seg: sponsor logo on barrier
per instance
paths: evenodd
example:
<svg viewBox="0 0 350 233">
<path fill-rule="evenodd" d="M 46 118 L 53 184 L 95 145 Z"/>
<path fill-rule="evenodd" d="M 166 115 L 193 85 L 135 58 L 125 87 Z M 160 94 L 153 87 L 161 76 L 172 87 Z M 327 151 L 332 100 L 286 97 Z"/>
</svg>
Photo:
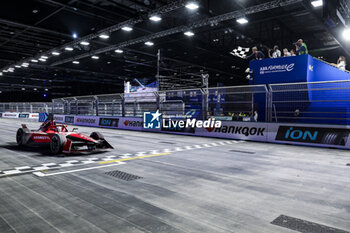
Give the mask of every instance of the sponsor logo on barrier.
<svg viewBox="0 0 350 233">
<path fill-rule="evenodd" d="M 21 118 L 29 118 L 29 114 L 19 114 L 18 117 Z"/>
<path fill-rule="evenodd" d="M 65 116 L 65 122 L 68 123 L 74 123 L 74 116 Z"/>
<path fill-rule="evenodd" d="M 286 141 L 299 142 L 310 143 L 345 146 L 347 140 L 349 135 L 350 131 L 349 129 L 327 128 L 303 127 L 285 126 L 280 126 L 277 133 L 275 140 L 280 141 Z"/>
<path fill-rule="evenodd" d="M 6 117 L 17 117 L 17 114 L 15 113 L 4 113 L 3 116 Z"/>
<path fill-rule="evenodd" d="M 91 124 L 95 124 L 96 123 L 96 119 L 90 118 L 77 118 L 76 122 L 77 120 L 77 123 Z"/>
<path fill-rule="evenodd" d="M 260 67 L 260 74 L 278 73 L 285 72 L 289 72 L 295 69 L 295 63 L 290 63 L 292 64 L 275 65 L 265 66 Z"/>
<path fill-rule="evenodd" d="M 100 126 L 118 127 L 119 119 L 120 118 L 100 118 L 99 123 Z"/>
<path fill-rule="evenodd" d="M 125 120 L 123 124 L 128 127 L 141 127 L 143 126 L 143 122 L 141 121 L 135 121 Z"/>
<path fill-rule="evenodd" d="M 61 122 L 65 121 L 64 120 L 64 117 L 62 116 L 54 116 L 54 120 Z"/>
<path fill-rule="evenodd" d="M 233 126 L 225 126 L 225 125 L 223 126 L 215 129 L 215 131 L 211 128 L 206 128 L 208 132 L 212 132 L 213 131 L 216 133 L 225 133 L 230 134 L 243 135 L 247 137 L 250 136 L 264 136 L 264 131 L 265 133 L 266 128 L 254 127 Z"/>
</svg>

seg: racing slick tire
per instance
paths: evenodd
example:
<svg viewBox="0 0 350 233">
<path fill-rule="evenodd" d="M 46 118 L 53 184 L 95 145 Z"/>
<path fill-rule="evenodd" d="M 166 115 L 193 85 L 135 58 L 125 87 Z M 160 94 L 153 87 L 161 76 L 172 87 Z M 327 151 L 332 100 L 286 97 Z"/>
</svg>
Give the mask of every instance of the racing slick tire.
<svg viewBox="0 0 350 233">
<path fill-rule="evenodd" d="M 55 134 L 51 139 L 50 146 L 50 150 L 52 154 L 56 155 L 61 153 L 63 149 L 64 145 L 66 141 L 65 137 L 61 135 L 57 134 Z"/>
<path fill-rule="evenodd" d="M 16 141 L 18 146 L 22 146 L 24 143 L 24 136 L 26 132 L 23 128 L 19 128 L 17 131 L 16 136 Z"/>
<path fill-rule="evenodd" d="M 104 138 L 102 134 L 98 132 L 92 132 L 90 135 L 90 137 L 94 139 L 95 140 L 104 140 Z"/>
</svg>

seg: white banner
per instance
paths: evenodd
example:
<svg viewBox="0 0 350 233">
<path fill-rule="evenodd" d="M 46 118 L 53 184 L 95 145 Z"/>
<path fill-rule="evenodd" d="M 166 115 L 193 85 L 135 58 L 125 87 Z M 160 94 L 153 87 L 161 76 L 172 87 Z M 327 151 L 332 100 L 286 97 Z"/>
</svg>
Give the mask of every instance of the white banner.
<svg viewBox="0 0 350 233">
<path fill-rule="evenodd" d="M 2 117 L 5 118 L 18 118 L 19 114 L 20 113 L 14 112 L 4 112 L 6 113 L 2 113 Z"/>
<path fill-rule="evenodd" d="M 87 126 L 99 126 L 99 117 L 91 116 L 92 117 L 88 116 L 75 116 L 74 123 L 74 124 L 78 125 Z"/>
</svg>

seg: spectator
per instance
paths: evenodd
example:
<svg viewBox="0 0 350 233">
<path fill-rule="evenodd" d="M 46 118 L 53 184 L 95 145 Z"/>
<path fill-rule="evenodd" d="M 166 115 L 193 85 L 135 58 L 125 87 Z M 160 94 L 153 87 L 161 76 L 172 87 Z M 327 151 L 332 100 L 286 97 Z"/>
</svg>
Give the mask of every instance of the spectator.
<svg viewBox="0 0 350 233">
<path fill-rule="evenodd" d="M 283 55 L 284 57 L 288 57 L 292 55 L 291 54 L 288 50 L 289 49 L 285 48 L 283 50 Z"/>
<path fill-rule="evenodd" d="M 254 113 L 253 117 L 255 122 L 259 121 L 258 120 L 258 115 L 257 111 L 254 111 Z"/>
<path fill-rule="evenodd" d="M 308 50 L 307 46 L 303 41 L 302 39 L 299 39 L 296 44 L 296 51 L 298 52 L 295 52 L 299 55 L 301 55 L 308 54 Z"/>
<path fill-rule="evenodd" d="M 290 51 L 291 56 L 296 56 L 295 51 L 296 50 L 292 49 Z"/>
<path fill-rule="evenodd" d="M 277 58 L 281 57 L 281 52 L 276 44 L 273 49 L 274 52 L 273 52 L 271 57 L 271 49 L 269 49 L 268 54 L 270 58 Z"/>
<path fill-rule="evenodd" d="M 346 58 L 344 56 L 340 56 L 337 62 L 336 67 L 341 70 L 344 71 L 346 70 Z"/>
<path fill-rule="evenodd" d="M 258 51 L 257 47 L 253 47 L 252 50 L 252 54 L 246 57 L 245 58 L 245 59 L 260 60 L 264 59 L 265 57 L 265 55 L 260 51 Z"/>
</svg>

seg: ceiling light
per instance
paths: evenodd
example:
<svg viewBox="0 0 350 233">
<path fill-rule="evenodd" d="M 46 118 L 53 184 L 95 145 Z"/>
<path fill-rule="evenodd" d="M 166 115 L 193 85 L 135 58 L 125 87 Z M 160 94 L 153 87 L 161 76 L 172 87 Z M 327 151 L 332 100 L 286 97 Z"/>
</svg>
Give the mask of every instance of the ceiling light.
<svg viewBox="0 0 350 233">
<path fill-rule="evenodd" d="M 48 91 L 47 87 L 45 90 L 46 91 Z"/>
<path fill-rule="evenodd" d="M 319 7 L 323 5 L 323 0 L 315 0 L 311 1 L 311 3 L 313 6 L 313 7 L 317 8 L 315 7 Z"/>
<path fill-rule="evenodd" d="M 345 30 L 344 28 L 343 35 L 343 36 L 346 41 L 350 41 L 350 28 L 346 28 Z"/>
<path fill-rule="evenodd" d="M 125 26 L 121 28 L 122 30 L 127 31 L 132 31 L 133 29 L 133 28 L 129 26 Z"/>
<path fill-rule="evenodd" d="M 90 58 L 95 59 L 99 59 L 99 57 L 97 56 L 93 56 Z"/>
<path fill-rule="evenodd" d="M 185 34 L 183 35 L 189 36 L 187 37 L 191 37 L 195 35 L 192 31 L 187 31 L 183 33 Z"/>
<path fill-rule="evenodd" d="M 188 2 L 185 7 L 191 10 L 194 10 L 199 8 L 199 7 L 198 3 L 194 2 Z"/>
<path fill-rule="evenodd" d="M 46 59 L 42 58 L 40 58 L 37 60 L 44 62 L 46 62 Z"/>
<path fill-rule="evenodd" d="M 33 88 L 34 91 L 38 90 L 36 89 L 38 88 Z"/>
<path fill-rule="evenodd" d="M 80 42 L 81 45 L 88 46 L 90 43 L 86 41 L 84 41 Z"/>
<path fill-rule="evenodd" d="M 151 19 L 149 20 L 156 22 L 163 20 L 162 19 L 160 16 L 154 15 L 148 18 Z"/>
<path fill-rule="evenodd" d="M 244 17 L 240 18 L 236 20 L 239 24 L 244 24 L 248 23 L 248 20 Z"/>
<path fill-rule="evenodd" d="M 4 75 L 2 74 L 4 73 L 0 72 L 0 76 Z"/>
<path fill-rule="evenodd" d="M 77 37 L 78 37 L 76 33 L 73 33 L 72 36 L 75 40 Z"/>
<path fill-rule="evenodd" d="M 14 72 L 14 70 L 12 69 L 7 70 L 10 72 Z"/>
<path fill-rule="evenodd" d="M 17 65 L 14 66 L 17 68 L 21 68 L 21 66 Z"/>
<path fill-rule="evenodd" d="M 154 43 L 150 41 L 147 41 L 146 43 L 145 41 L 145 45 L 149 46 L 153 46 L 154 44 Z"/>
<path fill-rule="evenodd" d="M 47 56 L 41 56 L 41 58 L 45 59 L 49 59 L 48 58 Z"/>
<path fill-rule="evenodd" d="M 98 36 L 103 39 L 108 39 L 110 36 L 106 34 L 102 34 Z"/>
<path fill-rule="evenodd" d="M 81 62 L 77 61 L 74 61 L 71 63 L 75 64 L 79 64 Z"/>
<path fill-rule="evenodd" d="M 29 63 L 22 63 L 22 65 L 20 66 L 24 67 L 28 67 L 29 65 Z"/>
<path fill-rule="evenodd" d="M 8 72 L 8 70 L 2 70 L 3 74 L 4 73 Z"/>
<path fill-rule="evenodd" d="M 57 56 L 61 54 L 58 52 L 52 52 L 52 55 Z"/>
<path fill-rule="evenodd" d="M 21 88 L 21 90 L 25 90 L 25 88 Z"/>
<path fill-rule="evenodd" d="M 73 48 L 71 47 L 65 47 L 65 50 L 68 51 L 73 51 Z"/>
<path fill-rule="evenodd" d="M 31 62 L 37 63 L 38 61 L 39 60 L 33 59 L 32 58 Z"/>
<path fill-rule="evenodd" d="M 119 49 L 116 49 L 115 52 L 120 54 L 123 53 L 123 50 Z"/>
</svg>

